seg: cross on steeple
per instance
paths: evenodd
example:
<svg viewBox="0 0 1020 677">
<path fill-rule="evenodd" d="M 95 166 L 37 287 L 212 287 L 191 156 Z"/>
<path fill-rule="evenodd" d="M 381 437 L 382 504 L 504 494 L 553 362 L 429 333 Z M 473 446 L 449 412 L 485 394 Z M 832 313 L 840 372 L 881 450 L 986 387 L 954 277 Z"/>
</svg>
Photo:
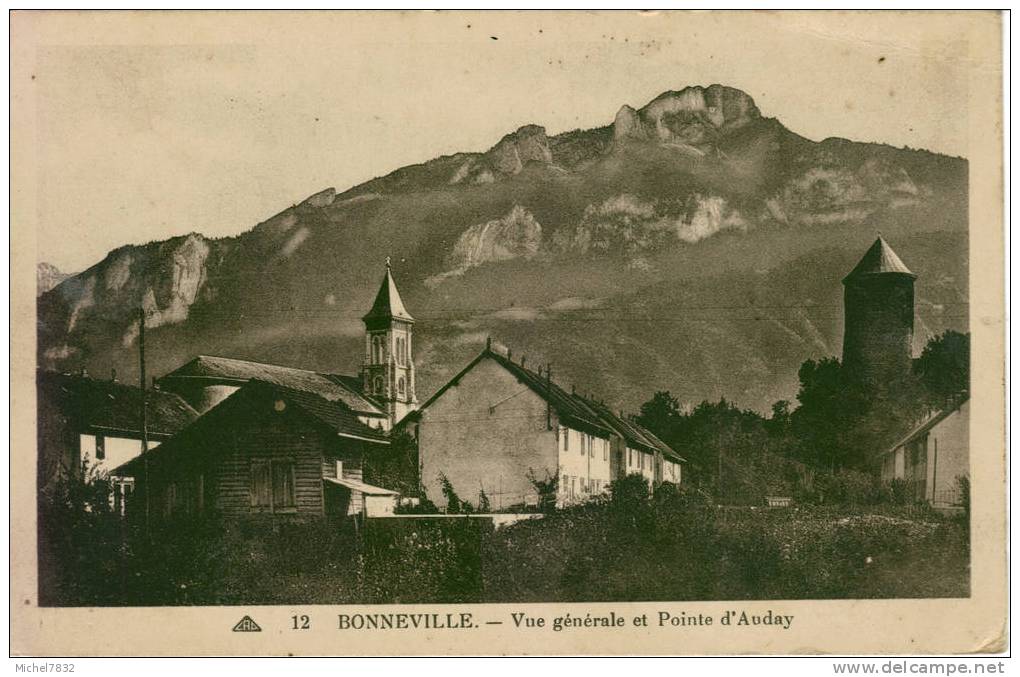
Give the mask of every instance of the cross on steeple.
<svg viewBox="0 0 1020 677">
<path fill-rule="evenodd" d="M 391 269 L 391 260 L 390 256 L 387 256 L 385 260 L 385 265 L 388 271 Z"/>
</svg>

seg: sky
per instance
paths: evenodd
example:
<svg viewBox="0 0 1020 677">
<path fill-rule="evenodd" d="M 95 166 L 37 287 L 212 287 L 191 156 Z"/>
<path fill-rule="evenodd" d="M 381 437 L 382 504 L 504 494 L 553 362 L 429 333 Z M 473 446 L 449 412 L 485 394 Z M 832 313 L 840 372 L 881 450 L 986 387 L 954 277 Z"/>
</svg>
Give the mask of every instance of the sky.
<svg viewBox="0 0 1020 677">
<path fill-rule="evenodd" d="M 13 101 L 34 111 L 20 133 L 34 142 L 38 258 L 73 273 L 100 261 L 110 249 L 196 231 L 210 237 L 233 236 L 330 185 L 340 191 L 403 166 L 460 151 L 484 151 L 522 124 L 542 124 L 549 134 L 610 124 L 621 105 L 642 106 L 663 91 L 720 82 L 751 94 L 762 113 L 811 140 L 837 136 L 966 156 L 967 47 L 956 19 L 937 14 L 724 12 L 508 13 L 308 13 L 298 14 L 78 13 L 17 15 L 12 26 L 14 86 L 27 94 Z"/>
</svg>

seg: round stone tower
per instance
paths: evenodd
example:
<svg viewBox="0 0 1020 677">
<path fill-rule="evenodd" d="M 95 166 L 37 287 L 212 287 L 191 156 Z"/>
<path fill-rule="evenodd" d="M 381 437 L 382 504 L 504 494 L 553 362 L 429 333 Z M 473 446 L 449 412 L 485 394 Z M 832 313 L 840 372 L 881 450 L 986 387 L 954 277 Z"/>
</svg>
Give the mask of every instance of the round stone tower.
<svg viewBox="0 0 1020 677">
<path fill-rule="evenodd" d="M 843 367 L 851 377 L 871 387 L 880 387 L 897 381 L 909 374 L 911 366 L 914 317 L 914 282 L 916 278 L 883 238 L 879 237 L 852 271 L 843 279 L 844 291 L 844 314 Z"/>
</svg>

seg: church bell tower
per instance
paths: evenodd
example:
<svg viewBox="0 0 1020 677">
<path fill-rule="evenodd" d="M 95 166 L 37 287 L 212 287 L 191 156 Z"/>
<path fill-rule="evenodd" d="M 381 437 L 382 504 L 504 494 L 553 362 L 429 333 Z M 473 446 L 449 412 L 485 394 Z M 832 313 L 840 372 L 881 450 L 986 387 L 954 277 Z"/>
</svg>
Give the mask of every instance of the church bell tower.
<svg viewBox="0 0 1020 677">
<path fill-rule="evenodd" d="M 415 376 L 412 339 L 414 320 L 404 306 L 391 273 L 391 263 L 387 256 L 385 274 L 371 309 L 363 318 L 366 332 L 365 341 L 365 358 L 361 372 L 363 391 L 384 406 L 391 426 L 415 409 L 418 403 L 415 393 Z"/>
</svg>

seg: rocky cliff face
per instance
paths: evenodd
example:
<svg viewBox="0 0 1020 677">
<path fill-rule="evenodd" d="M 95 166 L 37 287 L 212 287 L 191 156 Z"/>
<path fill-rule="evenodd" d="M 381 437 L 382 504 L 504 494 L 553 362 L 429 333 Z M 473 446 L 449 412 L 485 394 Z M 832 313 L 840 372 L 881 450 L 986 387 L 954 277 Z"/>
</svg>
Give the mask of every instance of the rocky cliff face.
<svg viewBox="0 0 1020 677">
<path fill-rule="evenodd" d="M 722 135 L 761 119 L 760 113 L 752 98 L 742 91 L 719 85 L 712 85 L 706 88 L 698 86 L 663 93 L 638 111 L 626 105 L 619 110 L 613 125 L 613 136 L 617 143 L 652 140 L 665 144 L 670 144 L 701 153 L 706 152 Z"/>
<path fill-rule="evenodd" d="M 457 169 L 449 181 L 453 184 L 466 183 L 482 184 L 494 182 L 498 179 L 516 175 L 530 162 L 549 164 L 553 163 L 553 156 L 544 127 L 536 125 L 527 125 L 505 136 L 492 148 L 480 156 L 468 157 Z"/>
<path fill-rule="evenodd" d="M 198 353 L 222 354 L 331 371 L 356 372 L 362 348 L 360 319 L 371 300 L 383 260 L 391 256 L 404 300 L 419 322 L 416 339 L 420 395 L 426 395 L 453 374 L 491 334 L 557 365 L 556 374 L 617 401 L 635 405 L 656 390 L 668 389 L 687 400 L 721 396 L 765 410 L 776 397 L 790 397 L 801 360 L 839 353 L 841 306 L 839 281 L 880 230 L 918 275 L 918 332 L 966 328 L 967 164 L 961 159 L 835 139 L 813 143 L 763 116 L 749 95 L 716 84 L 666 92 L 640 108 L 622 107 L 610 125 L 549 136 L 543 127 L 529 124 L 503 137 L 487 151 L 461 153 L 410 166 L 338 194 L 329 187 L 271 217 L 238 237 L 212 241 L 198 234 L 114 250 L 101 262 L 39 296 L 39 361 L 43 367 L 78 368 L 104 373 L 112 366 L 129 379 L 136 364 L 137 308 L 145 310 L 152 373 L 160 374 Z"/>
<path fill-rule="evenodd" d="M 69 274 L 64 273 L 51 264 L 44 262 L 37 263 L 37 296 L 43 294 L 56 286 L 69 277 Z"/>
<path fill-rule="evenodd" d="M 83 346 L 74 345 L 73 340 L 92 331 L 96 323 L 102 323 L 119 332 L 115 338 L 124 346 L 131 346 L 138 335 L 138 308 L 144 310 L 147 329 L 186 322 L 190 308 L 201 296 L 207 277 L 207 265 L 212 246 L 202 235 L 194 234 L 140 247 L 125 247 L 110 253 L 101 263 L 70 279 L 62 286 L 40 300 L 41 337 L 61 337 L 67 339 L 46 347 L 43 356 L 48 363 L 81 356 Z"/>
<path fill-rule="evenodd" d="M 529 260 L 539 253 L 542 243 L 542 227 L 528 211 L 519 205 L 515 205 L 504 217 L 471 226 L 459 237 L 447 259 L 449 269 L 426 280 L 428 286 L 435 287 L 445 279 L 463 274 L 467 270 L 489 263 L 521 258 Z"/>
</svg>

